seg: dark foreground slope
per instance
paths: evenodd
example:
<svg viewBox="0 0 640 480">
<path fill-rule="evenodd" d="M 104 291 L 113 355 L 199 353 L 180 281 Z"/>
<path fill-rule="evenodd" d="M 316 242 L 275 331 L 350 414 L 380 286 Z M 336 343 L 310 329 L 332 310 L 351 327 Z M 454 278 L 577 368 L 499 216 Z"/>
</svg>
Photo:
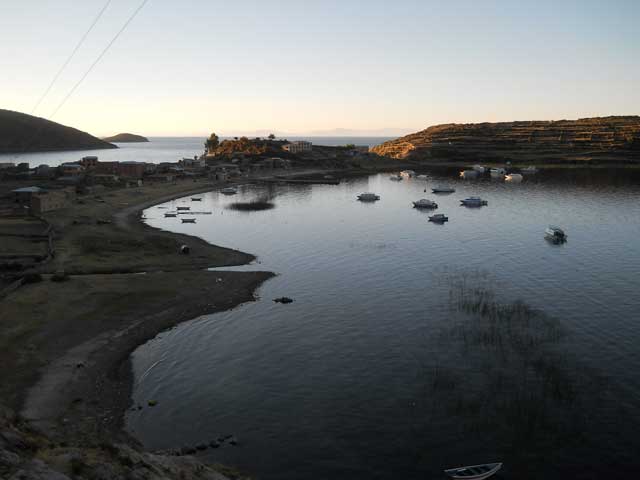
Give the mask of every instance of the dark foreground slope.
<svg viewBox="0 0 640 480">
<path fill-rule="evenodd" d="M 31 152 L 54 151 L 117 148 L 116 146 L 95 137 L 85 132 L 41 118 L 13 111 L 0 109 L 0 153 L 26 153 Z"/>
<path fill-rule="evenodd" d="M 383 143 L 372 150 L 377 154 L 400 159 L 435 161 L 460 161 L 499 162 L 510 161 L 524 163 L 640 163 L 640 116 L 613 116 L 573 120 L 547 121 L 527 121 L 469 124 L 446 124 L 429 127 L 425 130 Z"/>
<path fill-rule="evenodd" d="M 150 142 L 147 138 L 143 136 L 129 133 L 121 133 L 110 137 L 106 137 L 102 139 L 107 142 L 122 143 L 137 143 Z"/>
</svg>

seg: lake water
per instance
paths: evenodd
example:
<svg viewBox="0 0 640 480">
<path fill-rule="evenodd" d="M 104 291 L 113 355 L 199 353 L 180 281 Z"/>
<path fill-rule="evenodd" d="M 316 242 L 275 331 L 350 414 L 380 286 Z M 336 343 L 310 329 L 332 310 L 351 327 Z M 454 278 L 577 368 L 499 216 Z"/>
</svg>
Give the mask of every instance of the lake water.
<svg viewBox="0 0 640 480">
<path fill-rule="evenodd" d="M 455 169 L 430 170 L 431 180 L 391 182 L 386 174 L 343 179 L 341 185 L 244 185 L 235 197 L 208 192 L 198 204 L 183 198 L 161 206 L 173 208 L 183 203 L 214 214 L 197 216 L 197 224 L 181 224 L 179 218 L 164 218 L 165 208 L 152 207 L 144 213 L 150 226 L 197 235 L 211 242 L 257 254 L 259 263 L 241 268 L 270 270 L 280 274 L 260 287 L 258 301 L 221 313 L 204 316 L 163 333 L 132 354 L 135 375 L 134 402 L 145 408 L 127 413 L 127 428 L 150 449 L 166 449 L 206 442 L 228 434 L 237 436 L 238 446 L 224 444 L 200 454 L 206 459 L 236 466 L 258 479 L 331 479 L 443 478 L 442 468 L 493 461 L 505 461 L 504 479 L 612 478 L 611 473 L 640 475 L 638 428 L 640 424 L 640 177 L 634 171 L 544 171 L 515 185 L 502 182 L 459 180 Z M 411 202 L 423 197 L 434 199 L 451 220 L 443 226 L 427 222 L 428 213 L 411 208 Z M 269 198 L 276 208 L 246 213 L 226 208 L 230 203 Z M 569 235 L 566 245 L 552 245 L 542 238 L 547 224 L 560 224 Z M 473 194 L 488 199 L 489 206 L 473 209 L 459 206 L 459 200 Z M 442 197 L 423 191 L 444 182 L 458 190 Z M 374 204 L 357 202 L 357 193 L 375 191 L 382 199 Z M 285 295 L 295 302 L 284 306 L 271 300 Z M 150 399 L 160 402 L 153 408 L 145 407 Z"/>
<path fill-rule="evenodd" d="M 94 155 L 103 161 L 138 161 L 151 163 L 176 162 L 184 157 L 189 158 L 203 153 L 205 138 L 199 137 L 150 137 L 148 143 L 118 143 L 118 149 L 109 149 L 57 152 L 43 152 L 16 154 L 0 154 L 0 163 L 9 162 L 15 163 L 28 162 L 32 168 L 42 164 L 56 166 L 66 162 L 76 162 L 85 156 Z M 318 145 L 335 146 L 350 144 L 373 146 L 391 139 L 390 137 L 286 137 L 290 140 L 306 140 Z"/>
</svg>

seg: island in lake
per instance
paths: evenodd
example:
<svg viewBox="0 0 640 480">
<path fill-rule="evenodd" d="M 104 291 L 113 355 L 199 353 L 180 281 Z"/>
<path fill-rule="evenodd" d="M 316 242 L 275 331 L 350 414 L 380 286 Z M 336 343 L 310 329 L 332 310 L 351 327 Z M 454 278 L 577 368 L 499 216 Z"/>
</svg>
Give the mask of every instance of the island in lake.
<svg viewBox="0 0 640 480">
<path fill-rule="evenodd" d="M 0 109 L 0 153 L 18 153 L 102 149 L 108 149 L 117 148 L 117 146 L 93 136 L 85 132 L 38 117 L 10 110 Z"/>
<path fill-rule="evenodd" d="M 575 120 L 543 121 L 520 121 L 493 123 L 461 124 L 445 124 L 433 126 L 421 131 L 376 146 L 371 150 L 379 155 L 399 159 L 422 161 L 498 162 L 531 163 L 545 164 L 558 163 L 586 165 L 592 164 L 631 163 L 640 163 L 640 116 L 610 116 Z"/>
<path fill-rule="evenodd" d="M 149 142 L 148 138 L 143 136 L 129 133 L 121 133 L 116 135 L 108 137 L 102 139 L 107 142 L 120 143 L 140 143 Z"/>
</svg>

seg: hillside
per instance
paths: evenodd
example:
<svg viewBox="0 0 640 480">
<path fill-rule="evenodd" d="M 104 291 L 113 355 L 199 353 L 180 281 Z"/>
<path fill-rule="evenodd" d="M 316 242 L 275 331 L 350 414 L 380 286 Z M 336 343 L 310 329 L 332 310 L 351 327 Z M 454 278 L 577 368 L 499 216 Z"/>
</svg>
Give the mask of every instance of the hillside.
<svg viewBox="0 0 640 480">
<path fill-rule="evenodd" d="M 134 134 L 128 133 L 121 133 L 110 137 L 108 137 L 101 139 L 107 142 L 120 143 L 137 143 L 150 142 L 146 137 Z"/>
<path fill-rule="evenodd" d="M 464 124 L 446 124 L 429 127 L 425 130 L 386 142 L 373 148 L 375 153 L 393 158 L 422 161 L 476 161 L 495 162 L 512 161 L 524 163 L 561 163 L 606 162 L 640 163 L 640 116 L 611 116 L 573 120 L 547 121 L 521 121 L 494 123 Z"/>
<path fill-rule="evenodd" d="M 13 111 L 0 109 L 0 153 L 21 153 L 51 151 L 100 149 L 118 148 L 116 146 L 95 137 L 85 132 L 41 118 Z"/>
</svg>

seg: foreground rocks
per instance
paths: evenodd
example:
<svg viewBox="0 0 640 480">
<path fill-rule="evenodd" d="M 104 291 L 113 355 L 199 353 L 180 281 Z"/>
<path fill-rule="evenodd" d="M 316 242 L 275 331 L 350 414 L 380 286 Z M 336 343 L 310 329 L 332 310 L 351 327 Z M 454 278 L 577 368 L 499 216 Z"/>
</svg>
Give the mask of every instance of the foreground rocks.
<svg viewBox="0 0 640 480">
<path fill-rule="evenodd" d="M 548 163 L 640 163 L 640 116 L 613 116 L 573 120 L 547 121 L 527 121 L 468 124 L 446 124 L 433 126 L 419 132 L 386 142 L 371 149 L 376 154 L 398 159 L 418 160 L 481 162 L 514 162 L 543 164 Z"/>
<path fill-rule="evenodd" d="M 0 406 L 0 478 L 12 480 L 68 480 L 75 479 L 98 480 L 159 480 L 182 479 L 227 480 L 240 477 L 225 470 L 226 475 L 220 473 L 219 469 L 203 463 L 193 456 L 183 456 L 154 454 L 142 452 L 124 444 L 108 444 L 73 446 L 51 442 L 47 437 L 31 428 L 29 424 L 20 419 L 10 410 Z"/>
</svg>

